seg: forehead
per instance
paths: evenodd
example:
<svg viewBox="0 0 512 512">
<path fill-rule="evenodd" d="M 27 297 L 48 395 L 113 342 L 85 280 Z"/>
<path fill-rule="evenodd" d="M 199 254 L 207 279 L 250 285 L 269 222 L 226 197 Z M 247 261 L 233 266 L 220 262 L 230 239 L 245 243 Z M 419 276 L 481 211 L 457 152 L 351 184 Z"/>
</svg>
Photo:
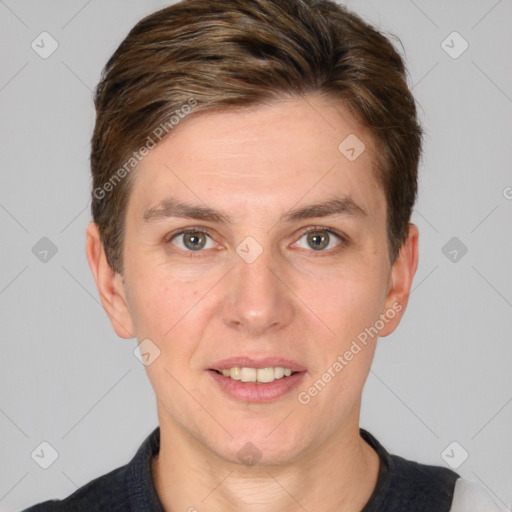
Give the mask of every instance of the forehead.
<svg viewBox="0 0 512 512">
<path fill-rule="evenodd" d="M 307 98 L 282 100 L 250 109 L 195 114 L 181 122 L 168 137 L 149 152 L 136 169 L 129 209 L 136 210 L 139 219 L 170 196 L 196 204 L 200 202 L 209 207 L 222 206 L 222 210 L 253 211 L 269 212 L 269 204 L 277 210 L 288 209 L 299 204 L 314 203 L 337 196 L 350 197 L 359 207 L 370 215 L 382 212 L 384 197 L 373 170 L 374 160 L 374 143 L 368 132 L 361 127 L 342 106 L 321 98 L 312 96 Z"/>
</svg>

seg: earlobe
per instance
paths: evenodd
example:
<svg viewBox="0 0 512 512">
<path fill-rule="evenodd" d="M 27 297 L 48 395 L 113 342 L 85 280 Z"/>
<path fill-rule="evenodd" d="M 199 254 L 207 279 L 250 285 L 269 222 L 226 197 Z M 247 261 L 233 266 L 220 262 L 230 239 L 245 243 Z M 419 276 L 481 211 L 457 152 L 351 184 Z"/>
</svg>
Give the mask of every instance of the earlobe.
<svg viewBox="0 0 512 512">
<path fill-rule="evenodd" d="M 90 268 L 97 286 L 101 302 L 106 312 L 117 335 L 126 339 L 135 337 L 134 330 L 130 314 L 126 300 L 124 288 L 120 275 L 114 271 L 107 261 L 101 240 L 99 229 L 96 223 L 92 222 L 87 226 L 86 235 L 86 253 Z"/>
<path fill-rule="evenodd" d="M 412 222 L 409 226 L 408 235 L 400 250 L 391 270 L 390 283 L 390 287 L 382 313 L 388 317 L 392 314 L 392 318 L 379 333 L 379 337 L 385 337 L 392 333 L 398 325 L 407 305 L 411 289 L 412 282 L 418 265 L 418 250 L 419 232 L 417 227 Z"/>
</svg>

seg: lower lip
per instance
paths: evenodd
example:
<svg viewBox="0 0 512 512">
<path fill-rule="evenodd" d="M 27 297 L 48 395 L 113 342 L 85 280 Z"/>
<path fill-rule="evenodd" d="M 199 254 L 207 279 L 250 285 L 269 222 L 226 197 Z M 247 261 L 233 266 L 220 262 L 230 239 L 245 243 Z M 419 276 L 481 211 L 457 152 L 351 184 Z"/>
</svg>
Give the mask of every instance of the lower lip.
<svg viewBox="0 0 512 512">
<path fill-rule="evenodd" d="M 223 391 L 232 397 L 241 400 L 253 402 L 269 402 L 280 398 L 290 392 L 300 384 L 304 377 L 305 372 L 298 372 L 287 377 L 280 378 L 268 383 L 253 383 L 249 382 L 245 383 L 239 380 L 232 379 L 229 377 L 225 377 L 213 370 L 207 371 L 219 385 Z"/>
</svg>

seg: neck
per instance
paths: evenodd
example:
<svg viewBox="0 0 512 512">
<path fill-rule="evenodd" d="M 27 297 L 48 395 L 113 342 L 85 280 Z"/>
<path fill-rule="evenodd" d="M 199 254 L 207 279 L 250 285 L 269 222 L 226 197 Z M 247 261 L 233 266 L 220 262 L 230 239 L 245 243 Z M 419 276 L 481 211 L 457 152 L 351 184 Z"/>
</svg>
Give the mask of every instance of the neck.
<svg viewBox="0 0 512 512">
<path fill-rule="evenodd" d="M 345 425 L 333 436 L 320 446 L 286 465 L 248 466 L 228 461 L 209 450 L 195 438 L 183 430 L 171 420 L 164 422 L 160 421 L 160 453 L 153 460 L 152 471 L 156 489 L 165 511 L 172 512 L 180 510 L 221 512 L 232 512 L 242 510 L 246 512 L 295 512 L 299 510 L 314 510 L 350 512 L 359 512 L 368 501 L 376 486 L 379 468 L 379 458 L 376 452 L 359 436 L 358 420 Z"/>
</svg>

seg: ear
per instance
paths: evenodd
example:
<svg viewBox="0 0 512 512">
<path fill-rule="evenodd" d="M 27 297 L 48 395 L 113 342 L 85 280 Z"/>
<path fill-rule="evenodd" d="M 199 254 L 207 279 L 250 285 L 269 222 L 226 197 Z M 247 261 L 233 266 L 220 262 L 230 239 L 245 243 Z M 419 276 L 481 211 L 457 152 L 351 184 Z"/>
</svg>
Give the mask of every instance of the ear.
<svg viewBox="0 0 512 512">
<path fill-rule="evenodd" d="M 389 288 L 384 307 L 381 313 L 386 316 L 388 320 L 380 331 L 379 337 L 384 337 L 389 335 L 397 328 L 404 313 L 407 305 L 413 278 L 417 269 L 418 261 L 418 247 L 419 233 L 418 229 L 414 224 L 410 223 L 407 238 L 400 249 L 391 271 Z"/>
<path fill-rule="evenodd" d="M 106 312 L 117 335 L 123 338 L 130 338 L 134 337 L 134 330 L 126 299 L 124 283 L 120 274 L 113 270 L 106 258 L 97 223 L 92 222 L 87 226 L 86 235 L 86 251 L 87 257 L 99 294 L 102 304 Z"/>
</svg>

